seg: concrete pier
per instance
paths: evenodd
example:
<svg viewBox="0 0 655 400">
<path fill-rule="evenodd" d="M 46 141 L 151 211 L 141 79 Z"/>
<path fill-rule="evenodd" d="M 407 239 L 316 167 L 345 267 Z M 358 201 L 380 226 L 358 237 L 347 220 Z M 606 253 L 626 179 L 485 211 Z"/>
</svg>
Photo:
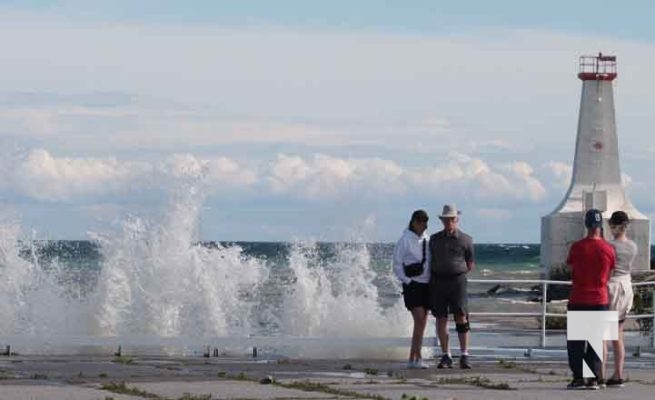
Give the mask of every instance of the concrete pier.
<svg viewBox="0 0 655 400">
<path fill-rule="evenodd" d="M 259 399 L 409 399 L 413 396 L 417 399 L 552 399 L 555 395 L 559 399 L 640 399 L 651 398 L 655 383 L 655 358 L 629 358 L 626 369 L 629 381 L 623 389 L 603 389 L 596 391 L 567 391 L 565 387 L 569 380 L 569 369 L 562 357 L 537 361 L 521 358 L 503 359 L 481 356 L 473 356 L 474 369 L 465 371 L 457 369 L 439 370 L 433 367 L 426 370 L 408 370 L 403 360 L 339 360 L 271 359 L 253 360 L 250 356 L 214 358 L 194 357 L 129 357 L 124 354 L 121 358 L 93 356 L 16 357 L 0 360 L 0 400 L 55 399 L 98 400 L 111 399 L 226 399 L 230 398 Z"/>
</svg>

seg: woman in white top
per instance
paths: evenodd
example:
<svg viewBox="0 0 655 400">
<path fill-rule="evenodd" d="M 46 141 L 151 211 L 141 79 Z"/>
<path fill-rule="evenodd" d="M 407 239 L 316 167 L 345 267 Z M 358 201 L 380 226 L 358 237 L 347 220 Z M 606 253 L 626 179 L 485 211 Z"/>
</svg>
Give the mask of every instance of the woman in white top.
<svg viewBox="0 0 655 400">
<path fill-rule="evenodd" d="M 393 256 L 393 271 L 402 284 L 404 304 L 412 315 L 414 324 L 408 367 L 425 369 L 429 367 L 422 359 L 421 354 L 422 342 L 428 315 L 429 296 L 428 289 L 430 277 L 430 272 L 427 247 L 428 237 L 426 233 L 428 222 L 428 214 L 423 210 L 415 210 L 411 217 L 409 225 L 395 246 Z"/>
<path fill-rule="evenodd" d="M 613 238 L 609 243 L 614 247 L 616 255 L 616 264 L 609 282 L 608 287 L 610 301 L 609 309 L 618 312 L 619 322 L 619 332 L 618 340 L 612 341 L 614 353 L 614 360 L 615 372 L 606 383 L 608 387 L 623 387 L 623 372 L 625 353 L 623 334 L 624 323 L 627 315 L 632 307 L 634 293 L 633 295 L 630 270 L 637 254 L 637 246 L 634 241 L 627 238 L 626 232 L 628 227 L 629 221 L 628 215 L 622 211 L 615 211 L 611 217 L 609 223 Z"/>
</svg>

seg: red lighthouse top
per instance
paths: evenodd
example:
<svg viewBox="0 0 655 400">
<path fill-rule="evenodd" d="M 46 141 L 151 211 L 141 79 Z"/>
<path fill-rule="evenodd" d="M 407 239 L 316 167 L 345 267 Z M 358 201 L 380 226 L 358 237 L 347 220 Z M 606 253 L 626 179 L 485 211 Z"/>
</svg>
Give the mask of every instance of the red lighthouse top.
<svg viewBox="0 0 655 400">
<path fill-rule="evenodd" d="M 579 69 L 578 78 L 584 81 L 590 80 L 607 81 L 612 81 L 617 77 L 616 62 L 616 56 L 605 55 L 599 52 L 597 56 L 581 56 L 579 62 Z"/>
</svg>

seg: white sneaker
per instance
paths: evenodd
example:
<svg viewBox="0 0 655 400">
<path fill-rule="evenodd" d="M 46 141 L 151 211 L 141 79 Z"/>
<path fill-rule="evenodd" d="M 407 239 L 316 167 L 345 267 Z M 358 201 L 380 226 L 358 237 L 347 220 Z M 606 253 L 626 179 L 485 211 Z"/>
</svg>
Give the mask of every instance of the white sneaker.
<svg viewBox="0 0 655 400">
<path fill-rule="evenodd" d="M 420 359 L 416 361 L 408 361 L 407 368 L 410 369 L 429 369 L 430 365 L 426 362 L 425 362 L 421 359 Z"/>
</svg>

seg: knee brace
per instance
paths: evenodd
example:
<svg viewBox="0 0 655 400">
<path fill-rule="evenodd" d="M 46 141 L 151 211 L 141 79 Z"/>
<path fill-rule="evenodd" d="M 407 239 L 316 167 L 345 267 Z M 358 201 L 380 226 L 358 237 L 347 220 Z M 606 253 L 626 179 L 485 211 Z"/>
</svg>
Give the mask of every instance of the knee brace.
<svg viewBox="0 0 655 400">
<path fill-rule="evenodd" d="M 470 326 L 469 322 L 464 323 L 460 324 L 458 322 L 456 325 L 456 331 L 459 333 L 465 333 L 470 331 Z"/>
</svg>

